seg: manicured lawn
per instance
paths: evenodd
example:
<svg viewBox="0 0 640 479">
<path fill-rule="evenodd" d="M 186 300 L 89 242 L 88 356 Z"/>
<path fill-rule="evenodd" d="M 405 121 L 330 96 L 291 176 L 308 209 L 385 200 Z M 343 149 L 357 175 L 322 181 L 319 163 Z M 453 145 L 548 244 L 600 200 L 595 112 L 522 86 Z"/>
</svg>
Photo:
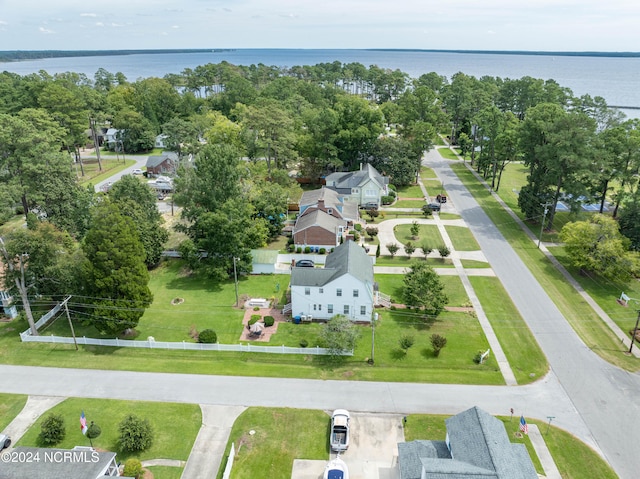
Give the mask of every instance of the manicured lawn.
<svg viewBox="0 0 640 479">
<path fill-rule="evenodd" d="M 184 468 L 179 467 L 161 466 L 153 466 L 147 468 L 150 472 L 154 474 L 154 479 L 181 479 Z"/>
<path fill-rule="evenodd" d="M 467 305 L 469 300 L 464 289 L 462 282 L 458 276 L 441 276 L 440 279 L 445 287 L 445 291 L 449 300 L 447 306 L 463 306 Z M 388 274 L 375 274 L 375 281 L 379 283 L 380 292 L 392 296 L 392 302 L 398 303 L 402 303 L 402 292 L 404 275 Z"/>
<path fill-rule="evenodd" d="M 424 181 L 430 179 L 437 179 L 437 176 L 434 170 L 428 167 L 424 166 L 422 166 L 420 172 L 421 179 Z"/>
<path fill-rule="evenodd" d="M 409 198 L 423 198 L 424 196 L 421 189 L 418 185 L 410 185 L 408 186 L 397 187 L 397 193 L 398 199 Z"/>
<path fill-rule="evenodd" d="M 395 236 L 402 245 L 411 242 L 414 246 L 418 247 L 426 242 L 430 246 L 435 249 L 444 244 L 444 241 L 436 225 L 425 225 L 423 224 L 419 225 L 419 230 L 417 239 L 413 239 L 411 235 L 411 224 L 401 224 L 394 227 Z M 400 254 L 405 253 L 402 250 Z"/>
<path fill-rule="evenodd" d="M 78 164 L 77 170 L 78 180 L 81 186 L 86 186 L 90 184 L 96 184 L 125 169 L 135 164 L 135 160 L 120 160 L 113 158 L 101 158 L 102 167 L 102 171 L 99 170 L 99 166 L 97 160 L 83 160 L 83 164 L 85 175 L 81 177 L 81 172 Z"/>
<path fill-rule="evenodd" d="M 393 205 L 389 205 L 390 208 L 420 208 L 426 204 L 424 200 L 408 200 L 403 199 L 396 201 Z"/>
<path fill-rule="evenodd" d="M 235 444 L 236 454 L 231 475 L 231 479 L 282 478 L 291 477 L 294 459 L 329 460 L 329 445 L 328 438 L 330 417 L 323 411 L 280 408 L 254 408 L 246 409 L 236 420 L 231 432 L 225 454 L 227 458 L 231 447 L 231 442 Z M 221 479 L 225 464 L 224 460 L 217 477 Z"/>
<path fill-rule="evenodd" d="M 462 258 L 461 263 L 464 268 L 489 268 L 492 266 L 487 262 L 472 260 L 463 259 Z"/>
<path fill-rule="evenodd" d="M 392 209 L 389 209 L 380 211 L 380 216 L 374 222 L 378 223 L 386 219 L 409 218 L 423 218 L 425 217 L 422 212 L 417 212 L 395 211 Z"/>
<path fill-rule="evenodd" d="M 450 220 L 461 219 L 461 216 L 457 214 L 442 212 L 440 212 L 439 215 L 440 219 L 445 220 Z"/>
<path fill-rule="evenodd" d="M 381 256 L 376 259 L 376 266 L 386 266 L 405 267 L 409 267 L 411 262 L 415 260 L 420 260 L 424 261 L 423 257 L 419 258 L 409 257 L 405 255 L 395 256 L 393 258 L 389 256 Z M 449 258 L 437 258 L 429 258 L 426 260 L 428 264 L 434 268 L 454 268 L 453 261 Z"/>
<path fill-rule="evenodd" d="M 8 424 L 12 422 L 17 415 L 23 408 L 27 400 L 27 396 L 25 395 L 8 394 L 0 393 L 0 432 L 4 430 Z"/>
<path fill-rule="evenodd" d="M 609 362 L 623 368 L 634 371 L 638 370 L 640 366 L 637 360 L 624 354 L 625 349 L 605 324 L 552 264 L 548 261 L 544 255 L 513 220 L 505 210 L 492 198 L 488 192 L 462 164 L 452 165 L 455 171 L 481 206 L 524 262 L 587 346 Z"/>
<path fill-rule="evenodd" d="M 431 180 L 422 181 L 429 195 L 433 197 L 437 196 L 437 194 L 444 194 L 445 192 L 443 191 L 442 184 L 439 179 L 429 179 Z"/>
<path fill-rule="evenodd" d="M 274 239 L 273 240 L 268 242 L 266 246 L 264 246 L 264 249 L 274 250 L 278 251 L 285 250 L 287 246 L 288 239 L 289 238 L 283 235 L 279 235 Z"/>
<path fill-rule="evenodd" d="M 89 425 L 93 420 L 103 431 L 100 436 L 92 441 L 95 448 L 117 452 L 117 460 L 123 462 L 132 456 L 142 460 L 157 459 L 161 458 L 166 459 L 187 460 L 202 422 L 199 405 L 152 402 L 73 398 L 69 398 L 42 415 L 20 440 L 17 445 L 31 447 L 40 446 L 38 439 L 41 424 L 50 413 L 62 415 L 65 423 L 66 437 L 55 447 L 70 449 L 77 445 L 89 445 L 89 439 L 82 435 L 79 425 L 80 413 L 84 411 Z M 118 443 L 118 425 L 127 414 L 133 414 L 150 422 L 154 432 L 152 445 L 148 450 L 136 453 L 121 452 Z"/>
<path fill-rule="evenodd" d="M 442 148 L 438 149 L 438 151 L 443 158 L 451 160 L 458 160 L 459 158 L 448 148 Z"/>
<path fill-rule="evenodd" d="M 469 228 L 458 226 L 444 226 L 453 244 L 454 249 L 458 251 L 475 251 L 480 250 L 480 248 Z"/>
<path fill-rule="evenodd" d="M 548 364 L 543 353 L 528 327 L 520 315 L 517 309 L 510 299 L 499 279 L 494 277 L 483 277 L 471 276 L 469 279 L 479 299 L 483 309 L 487 316 L 514 373 L 519 384 L 524 384 L 532 382 L 544 376 L 548 370 Z"/>
</svg>

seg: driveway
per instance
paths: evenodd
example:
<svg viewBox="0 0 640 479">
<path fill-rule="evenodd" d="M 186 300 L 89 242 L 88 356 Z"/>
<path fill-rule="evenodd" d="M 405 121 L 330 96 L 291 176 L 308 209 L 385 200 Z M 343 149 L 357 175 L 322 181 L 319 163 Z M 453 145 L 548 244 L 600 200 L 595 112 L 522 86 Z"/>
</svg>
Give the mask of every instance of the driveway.
<svg viewBox="0 0 640 479">
<path fill-rule="evenodd" d="M 350 431 L 351 435 L 349 449 L 340 455 L 347 465 L 350 479 L 399 479 L 399 472 L 397 466 L 397 442 L 404 442 L 404 432 L 402 424 L 402 415 L 380 414 L 351 413 Z M 326 461 L 294 460 L 292 479 L 320 479 L 329 459 L 334 457 L 333 452 Z"/>
</svg>

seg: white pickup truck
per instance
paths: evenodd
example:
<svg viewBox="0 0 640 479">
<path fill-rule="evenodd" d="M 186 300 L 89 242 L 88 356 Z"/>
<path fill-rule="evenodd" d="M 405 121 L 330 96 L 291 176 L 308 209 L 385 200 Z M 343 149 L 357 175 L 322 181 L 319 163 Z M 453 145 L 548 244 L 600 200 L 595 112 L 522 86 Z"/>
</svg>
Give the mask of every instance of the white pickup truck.
<svg viewBox="0 0 640 479">
<path fill-rule="evenodd" d="M 0 450 L 2 450 L 6 448 L 9 448 L 11 444 L 11 440 L 8 436 L 4 434 L 0 434 Z"/>
<path fill-rule="evenodd" d="M 331 419 L 331 428 L 330 445 L 333 452 L 342 452 L 347 450 L 349 445 L 349 429 L 350 415 L 348 411 L 343 409 L 338 409 L 333 412 Z"/>
</svg>

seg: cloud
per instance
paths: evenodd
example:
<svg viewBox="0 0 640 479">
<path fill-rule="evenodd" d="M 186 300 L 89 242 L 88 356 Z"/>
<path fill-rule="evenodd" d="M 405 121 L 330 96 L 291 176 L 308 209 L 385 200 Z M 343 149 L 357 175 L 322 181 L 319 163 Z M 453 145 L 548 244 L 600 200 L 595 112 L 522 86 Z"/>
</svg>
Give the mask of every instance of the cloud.
<svg viewBox="0 0 640 479">
<path fill-rule="evenodd" d="M 52 30 L 44 28 L 45 27 L 39 27 L 39 31 L 44 34 L 55 34 L 56 32 Z"/>
<path fill-rule="evenodd" d="M 124 24 L 112 23 L 111 22 L 111 26 L 116 28 L 120 28 L 125 26 Z"/>
<path fill-rule="evenodd" d="M 94 13 L 81 13 L 80 16 L 83 17 L 97 17 L 98 15 Z"/>
<path fill-rule="evenodd" d="M 95 26 L 96 25 L 98 27 L 103 27 L 105 26 L 103 22 L 96 22 Z"/>
<path fill-rule="evenodd" d="M 174 25 L 170 28 L 174 29 L 178 29 L 181 27 L 178 25 Z"/>
</svg>

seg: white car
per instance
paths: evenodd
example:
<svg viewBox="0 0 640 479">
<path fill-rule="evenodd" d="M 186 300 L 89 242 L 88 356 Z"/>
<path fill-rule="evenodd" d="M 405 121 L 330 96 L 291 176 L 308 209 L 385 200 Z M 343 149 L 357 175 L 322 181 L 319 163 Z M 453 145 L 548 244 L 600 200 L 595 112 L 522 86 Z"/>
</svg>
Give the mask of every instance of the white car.
<svg viewBox="0 0 640 479">
<path fill-rule="evenodd" d="M 338 457 L 337 457 L 328 463 L 326 467 L 323 475 L 323 479 L 349 479 L 348 469 L 346 463 Z"/>
<path fill-rule="evenodd" d="M 143 173 L 141 169 L 134 169 L 133 171 L 132 169 L 132 174 L 135 175 L 142 175 Z"/>
<path fill-rule="evenodd" d="M 6 448 L 9 448 L 11 444 L 11 440 L 7 435 L 1 434 L 0 435 L 0 450 L 2 450 Z"/>
</svg>

